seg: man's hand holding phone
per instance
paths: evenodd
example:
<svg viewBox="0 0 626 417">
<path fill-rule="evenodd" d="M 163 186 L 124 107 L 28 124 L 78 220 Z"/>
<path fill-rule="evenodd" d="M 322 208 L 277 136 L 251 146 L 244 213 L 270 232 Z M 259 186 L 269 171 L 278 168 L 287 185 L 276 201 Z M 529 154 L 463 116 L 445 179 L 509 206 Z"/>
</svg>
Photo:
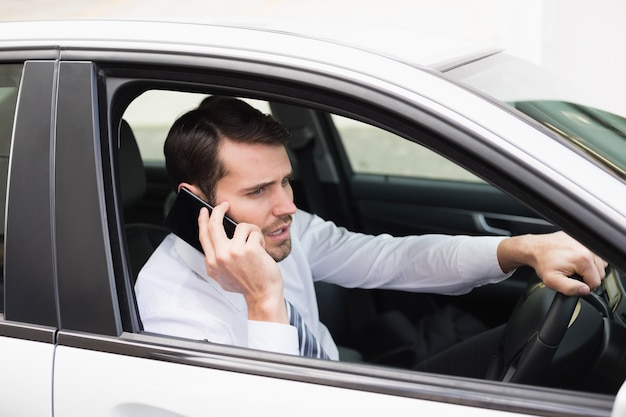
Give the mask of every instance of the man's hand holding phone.
<svg viewBox="0 0 626 417">
<path fill-rule="evenodd" d="M 276 262 L 265 250 L 265 241 L 262 231 L 258 226 L 247 223 L 238 223 L 232 238 L 228 237 L 224 229 L 223 220 L 229 207 L 229 203 L 225 202 L 216 206 L 210 214 L 207 208 L 202 208 L 198 217 L 199 237 L 205 256 L 205 262 L 207 273 L 220 284 L 224 290 L 243 294 L 248 306 L 248 318 L 252 320 L 277 322 L 287 324 L 288 320 L 283 295 L 283 281 L 281 273 Z"/>
<path fill-rule="evenodd" d="M 197 219 L 201 208 L 206 207 L 210 212 L 214 209 L 211 205 L 185 187 L 181 187 L 175 201 L 170 210 L 165 220 L 164 225 L 180 238 L 201 252 L 203 252 L 199 239 L 199 231 Z M 237 224 L 233 220 L 224 215 L 223 222 L 224 231 L 228 237 L 232 237 Z"/>
</svg>

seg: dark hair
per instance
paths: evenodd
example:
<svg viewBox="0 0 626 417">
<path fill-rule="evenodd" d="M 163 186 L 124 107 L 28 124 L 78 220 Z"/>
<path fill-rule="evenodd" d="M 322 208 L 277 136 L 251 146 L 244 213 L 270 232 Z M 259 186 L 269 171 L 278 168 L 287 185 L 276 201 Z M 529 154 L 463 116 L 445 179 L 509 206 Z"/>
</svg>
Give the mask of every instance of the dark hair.
<svg viewBox="0 0 626 417">
<path fill-rule="evenodd" d="M 243 101 L 232 97 L 212 96 L 203 100 L 199 107 L 186 113 L 175 121 L 170 130 L 164 145 L 166 167 L 170 181 L 175 190 L 182 181 L 198 186 L 209 200 L 214 203 L 216 182 L 228 173 L 219 156 L 218 150 L 222 141 L 226 139 L 241 143 L 286 146 L 289 139 L 289 132 L 277 121 L 269 115 L 264 114 Z"/>
</svg>

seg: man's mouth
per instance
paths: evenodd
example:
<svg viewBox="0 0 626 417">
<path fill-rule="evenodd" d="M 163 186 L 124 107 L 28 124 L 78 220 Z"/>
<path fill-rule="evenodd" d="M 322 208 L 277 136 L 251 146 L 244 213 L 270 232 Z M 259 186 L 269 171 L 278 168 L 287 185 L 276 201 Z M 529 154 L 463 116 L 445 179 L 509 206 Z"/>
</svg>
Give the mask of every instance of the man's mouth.
<svg viewBox="0 0 626 417">
<path fill-rule="evenodd" d="M 288 224 L 281 227 L 280 227 L 267 234 L 269 238 L 279 238 L 281 239 L 289 237 L 289 235 L 290 225 Z"/>
<path fill-rule="evenodd" d="M 270 233 L 269 232 L 269 236 L 277 236 L 283 233 L 286 229 L 287 228 L 282 228 Z"/>
<path fill-rule="evenodd" d="M 272 227 L 266 228 L 271 231 L 266 232 L 266 235 L 270 238 L 285 238 L 289 237 L 290 226 L 291 224 L 291 219 L 290 218 L 286 219 L 282 219 L 281 224 L 276 224 Z"/>
</svg>

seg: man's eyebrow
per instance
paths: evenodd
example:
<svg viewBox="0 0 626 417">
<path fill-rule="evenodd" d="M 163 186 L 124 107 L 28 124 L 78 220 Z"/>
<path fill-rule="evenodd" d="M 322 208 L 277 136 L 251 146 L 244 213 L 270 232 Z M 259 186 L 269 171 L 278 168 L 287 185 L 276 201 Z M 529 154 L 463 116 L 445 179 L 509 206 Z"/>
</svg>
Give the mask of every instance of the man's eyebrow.
<svg viewBox="0 0 626 417">
<path fill-rule="evenodd" d="M 258 183 L 248 187 L 243 188 L 242 191 L 245 192 L 250 192 L 269 186 L 278 182 L 280 181 L 276 180 L 270 180 L 272 181 L 261 182 L 263 183 Z M 288 174 L 281 178 L 281 182 L 285 178 L 291 181 L 292 180 L 294 175 L 293 170 L 288 173 Z"/>
<path fill-rule="evenodd" d="M 266 182 L 260 183 L 247 187 L 243 188 L 242 191 L 247 192 L 249 192 L 257 190 L 261 188 L 264 188 L 273 184 L 277 182 L 278 181 L 273 180 L 272 181 L 268 181 Z"/>
</svg>

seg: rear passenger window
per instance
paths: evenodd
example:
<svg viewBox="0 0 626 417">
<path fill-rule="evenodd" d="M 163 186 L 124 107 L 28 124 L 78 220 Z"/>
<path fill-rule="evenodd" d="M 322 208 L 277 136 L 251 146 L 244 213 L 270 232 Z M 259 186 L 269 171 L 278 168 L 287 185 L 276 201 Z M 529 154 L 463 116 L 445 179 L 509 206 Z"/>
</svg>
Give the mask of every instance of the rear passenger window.
<svg viewBox="0 0 626 417">
<path fill-rule="evenodd" d="M 472 182 L 482 182 L 482 180 L 457 165 L 426 148 L 386 131 L 367 124 L 333 114 L 332 119 L 338 132 L 353 172 L 359 174 L 372 174 L 411 177 L 425 179 Z"/>
<path fill-rule="evenodd" d="M 187 112 L 197 107 L 203 99 L 207 97 L 206 94 L 159 90 L 151 90 L 145 92 L 134 100 L 127 109 L 123 117 L 130 126 L 135 136 L 143 161 L 149 165 L 164 164 L 163 145 L 169 129 L 177 118 Z M 271 113 L 268 102 L 256 100 L 248 100 L 252 105 L 264 113 Z"/>
<path fill-rule="evenodd" d="M 4 312 L 4 278 L 4 250 L 5 212 L 7 188 L 9 160 L 17 98 L 22 69 L 22 64 L 0 64 L 0 222 L 2 222 L 0 229 L 0 262 L 2 262 L 2 268 L 0 268 L 1 279 L 0 292 L 0 312 Z"/>
<path fill-rule="evenodd" d="M 209 95 L 204 93 L 195 93 L 167 90 L 148 90 L 133 100 L 123 113 L 120 134 L 120 173 L 121 193 L 129 254 L 130 269 L 134 279 L 157 246 L 169 231 L 163 229 L 163 221 L 176 197 L 167 179 L 163 147 L 168 133 L 175 120 L 187 112 L 198 107 Z M 270 113 L 269 103 L 265 101 L 244 99 L 265 114 Z"/>
</svg>

